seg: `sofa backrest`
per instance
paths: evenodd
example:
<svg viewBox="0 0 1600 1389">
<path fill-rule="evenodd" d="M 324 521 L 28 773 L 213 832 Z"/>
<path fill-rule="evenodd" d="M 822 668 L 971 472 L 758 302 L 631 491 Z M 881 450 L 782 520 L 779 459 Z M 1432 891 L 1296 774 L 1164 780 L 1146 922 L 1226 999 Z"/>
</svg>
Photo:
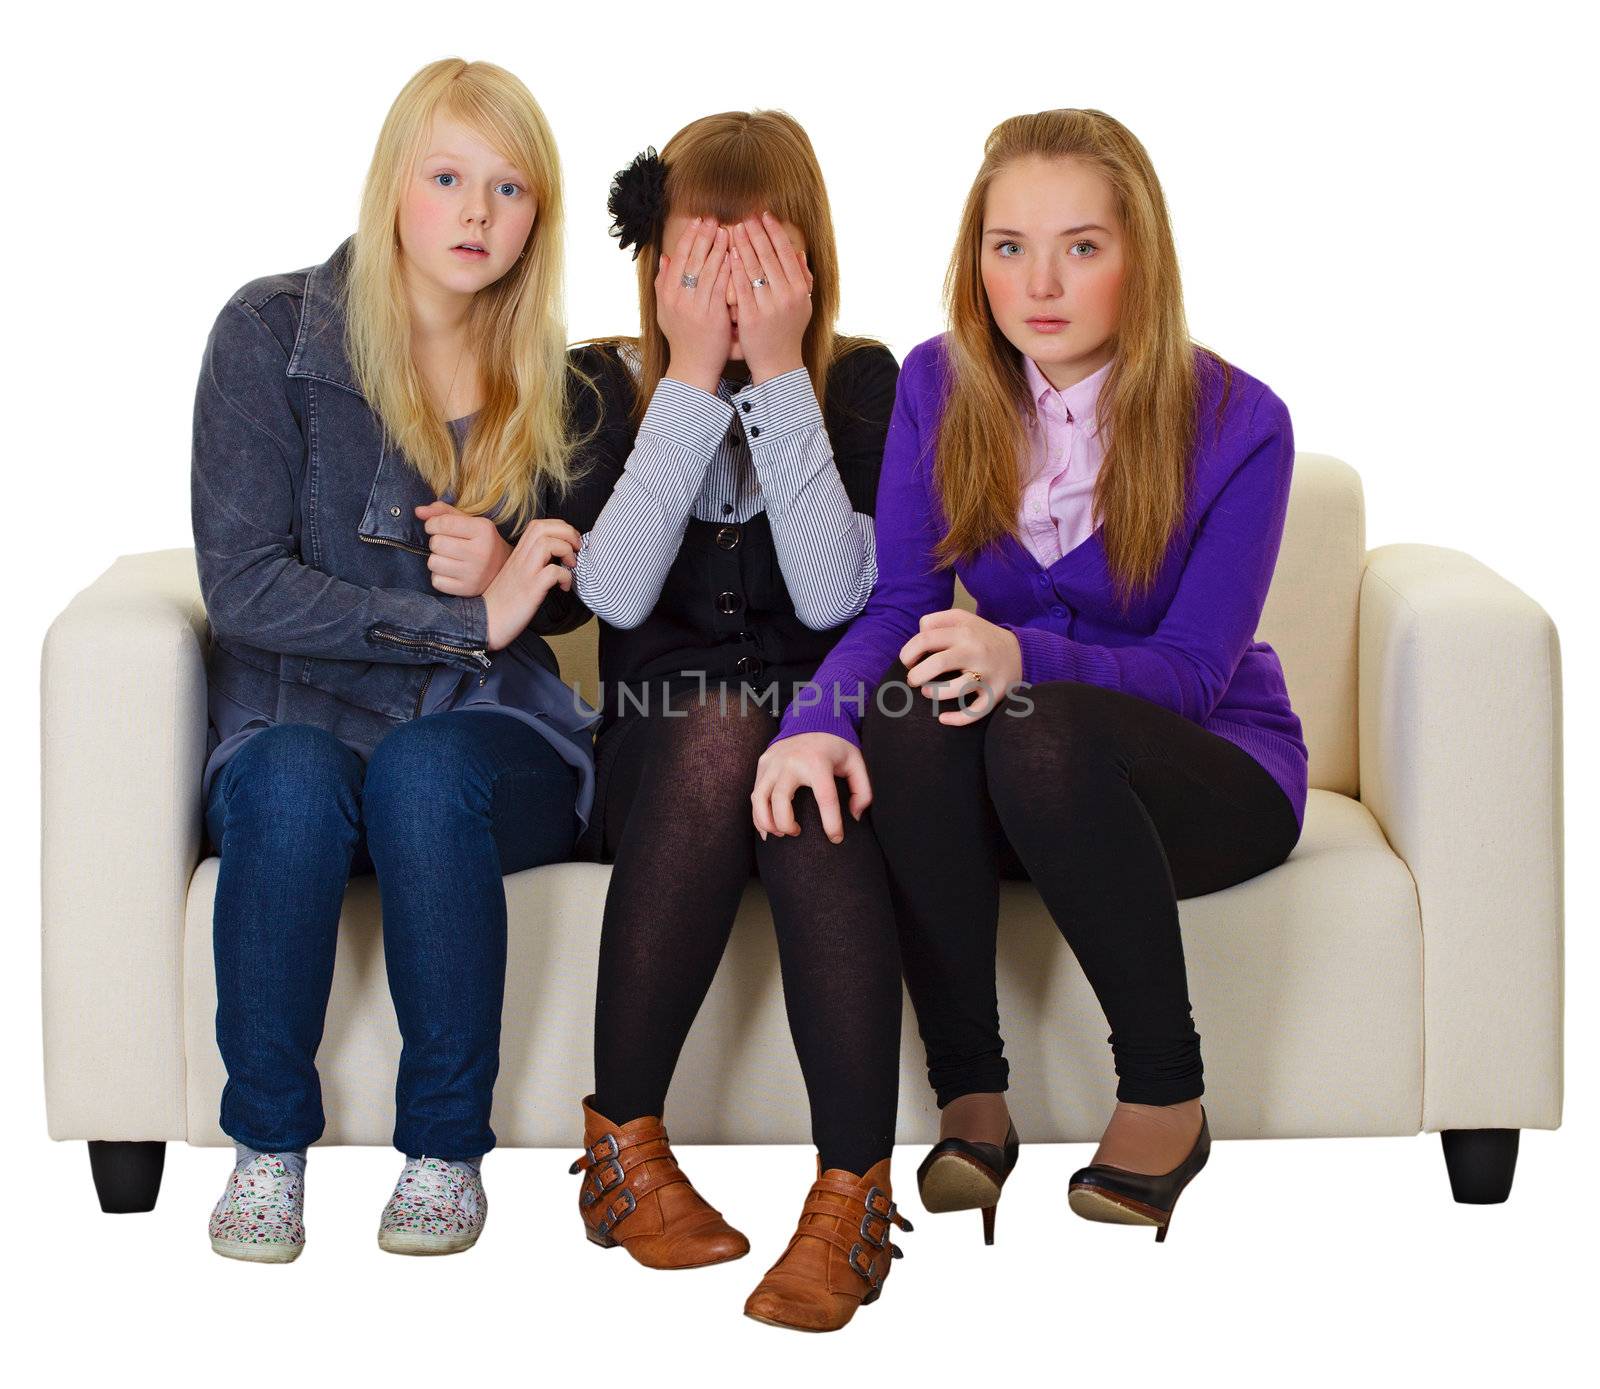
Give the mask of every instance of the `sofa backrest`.
<svg viewBox="0 0 1600 1389">
<path fill-rule="evenodd" d="M 1309 752 L 1309 786 L 1354 797 L 1358 794 L 1357 669 L 1359 598 L 1366 553 L 1364 506 L 1360 476 L 1350 465 L 1327 455 L 1297 453 L 1285 531 L 1276 569 L 1258 629 L 1258 639 L 1270 643 L 1282 661 L 1291 702 L 1300 719 Z"/>
</svg>

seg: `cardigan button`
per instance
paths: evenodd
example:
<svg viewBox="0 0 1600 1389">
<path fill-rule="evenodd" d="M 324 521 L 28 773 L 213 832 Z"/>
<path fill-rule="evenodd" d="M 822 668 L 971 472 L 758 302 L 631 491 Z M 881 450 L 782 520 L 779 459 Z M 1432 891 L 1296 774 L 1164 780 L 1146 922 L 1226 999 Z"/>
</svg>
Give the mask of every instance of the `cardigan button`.
<svg viewBox="0 0 1600 1389">
<path fill-rule="evenodd" d="M 1051 612 L 1055 617 L 1064 617 L 1068 614 L 1066 608 L 1060 605 L 1052 606 Z"/>
<path fill-rule="evenodd" d="M 761 430 L 759 426 L 751 426 L 749 429 L 749 433 L 752 438 L 759 437 L 761 433 Z"/>
<path fill-rule="evenodd" d="M 759 673 L 762 663 L 756 658 L 749 656 L 741 656 L 737 662 L 735 668 L 740 675 L 751 675 Z"/>
<path fill-rule="evenodd" d="M 741 410 L 747 414 L 751 412 L 752 408 L 751 404 L 747 401 L 741 403 Z"/>
<path fill-rule="evenodd" d="M 715 536 L 715 543 L 722 549 L 731 551 L 736 548 L 739 543 L 740 537 L 739 527 L 735 525 L 726 525 L 719 528 Z"/>
<path fill-rule="evenodd" d="M 739 610 L 741 600 L 738 594 L 732 591 L 724 591 L 718 595 L 717 604 L 718 610 L 724 614 L 732 614 Z"/>
<path fill-rule="evenodd" d="M 401 515 L 401 509 L 397 506 L 391 506 L 390 511 L 391 516 L 398 517 Z"/>
</svg>

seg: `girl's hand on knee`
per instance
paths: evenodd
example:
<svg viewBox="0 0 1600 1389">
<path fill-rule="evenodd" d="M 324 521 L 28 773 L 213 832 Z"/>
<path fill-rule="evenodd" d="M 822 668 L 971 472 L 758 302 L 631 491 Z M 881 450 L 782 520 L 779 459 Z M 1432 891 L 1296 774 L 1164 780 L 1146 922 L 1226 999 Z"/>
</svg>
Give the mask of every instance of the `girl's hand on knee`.
<svg viewBox="0 0 1600 1389">
<path fill-rule="evenodd" d="M 1023 674 L 1020 644 L 1014 632 L 963 609 L 954 608 L 925 615 L 920 621 L 919 631 L 900 648 L 899 659 L 908 670 L 908 683 L 930 699 L 955 700 L 971 693 L 976 696 L 963 707 L 939 714 L 940 723 L 953 726 L 973 723 L 986 716 L 1012 688 L 1021 683 Z"/>
<path fill-rule="evenodd" d="M 440 500 L 414 509 L 429 535 L 429 567 L 434 587 L 444 593 L 457 596 L 478 596 L 484 593 L 512 552 L 512 547 L 502 537 L 489 517 L 465 514 L 448 503 Z"/>
<path fill-rule="evenodd" d="M 842 842 L 844 832 L 835 778 L 844 778 L 850 789 L 849 810 L 858 822 L 873 798 L 862 751 L 850 741 L 831 733 L 815 732 L 791 736 L 773 742 L 758 761 L 756 784 L 751 796 L 753 821 L 764 841 L 770 834 L 799 835 L 800 828 L 793 814 L 793 796 L 801 786 L 810 786 L 817 803 L 824 831 L 832 843 Z"/>
</svg>

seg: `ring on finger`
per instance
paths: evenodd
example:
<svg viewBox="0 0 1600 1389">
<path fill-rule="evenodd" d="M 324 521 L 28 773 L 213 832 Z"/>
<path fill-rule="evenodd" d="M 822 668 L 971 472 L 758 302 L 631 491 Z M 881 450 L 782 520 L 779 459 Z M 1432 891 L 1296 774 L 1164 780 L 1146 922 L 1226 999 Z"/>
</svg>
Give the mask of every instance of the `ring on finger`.
<svg viewBox="0 0 1600 1389">
<path fill-rule="evenodd" d="M 698 283 L 698 275 L 685 272 L 687 273 L 681 274 L 680 281 L 681 286 L 687 289 L 694 289 Z"/>
<path fill-rule="evenodd" d="M 767 286 L 769 282 L 765 276 L 759 276 L 751 281 L 752 289 L 758 289 Z"/>
</svg>

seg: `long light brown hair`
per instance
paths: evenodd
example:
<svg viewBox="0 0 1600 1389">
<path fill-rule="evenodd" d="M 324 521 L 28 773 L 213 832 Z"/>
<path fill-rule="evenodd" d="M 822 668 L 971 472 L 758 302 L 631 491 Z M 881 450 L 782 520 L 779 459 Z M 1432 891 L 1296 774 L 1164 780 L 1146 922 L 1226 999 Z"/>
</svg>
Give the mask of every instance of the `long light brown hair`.
<svg viewBox="0 0 1600 1389">
<path fill-rule="evenodd" d="M 392 441 L 438 496 L 455 487 L 458 509 L 478 515 L 495 510 L 517 530 L 535 515 L 541 486 L 550 484 L 558 495 L 572 483 L 574 441 L 568 437 L 566 343 L 563 297 L 563 194 L 557 149 L 549 125 L 534 98 L 516 77 L 495 65 L 452 58 L 432 63 L 416 73 L 396 98 L 380 132 L 365 184 L 347 292 L 347 351 L 364 395 Z M 479 364 L 485 395 L 458 468 L 449 430 L 428 396 L 411 351 L 411 326 L 396 225 L 400 200 L 422 154 L 435 113 L 445 113 L 469 126 L 527 176 L 538 213 L 523 254 L 502 278 L 476 293 L 468 316 L 468 344 Z"/>
<path fill-rule="evenodd" d="M 974 556 L 1008 534 L 1017 534 L 1032 409 L 1021 353 L 1003 334 L 989 308 L 981 273 L 985 208 L 990 186 L 1001 170 L 1024 158 L 1075 159 L 1096 169 L 1111 186 L 1124 239 L 1124 270 L 1112 364 L 1098 396 L 1097 425 L 1103 456 L 1092 503 L 1120 604 L 1153 583 L 1184 512 L 1191 476 L 1200 372 L 1216 367 L 1231 381 L 1231 368 L 1189 337 L 1173 235 L 1161 186 L 1144 146 L 1123 124 L 1097 109 L 1060 109 L 1007 118 L 986 139 L 984 157 L 965 204 L 945 283 L 950 387 L 935 446 L 935 478 L 949 529 L 934 552 L 945 567 Z"/>
<path fill-rule="evenodd" d="M 802 341 L 802 357 L 820 405 L 825 404 L 827 373 L 834 361 L 874 340 L 835 333 L 840 297 L 837 251 L 827 191 L 812 144 L 798 121 L 782 110 L 728 111 L 699 118 L 676 133 L 659 152 L 667 170 L 662 227 L 673 212 L 708 216 L 728 224 L 768 209 L 781 221 L 797 227 L 805 238 L 806 262 L 813 275 L 812 314 Z M 664 249 L 659 228 L 655 240 L 638 256 L 637 267 L 641 331 L 637 337 L 605 337 L 588 341 L 632 348 L 638 355 L 640 371 L 631 417 L 636 428 L 669 362 L 670 349 L 657 318 L 654 284 Z"/>
</svg>

